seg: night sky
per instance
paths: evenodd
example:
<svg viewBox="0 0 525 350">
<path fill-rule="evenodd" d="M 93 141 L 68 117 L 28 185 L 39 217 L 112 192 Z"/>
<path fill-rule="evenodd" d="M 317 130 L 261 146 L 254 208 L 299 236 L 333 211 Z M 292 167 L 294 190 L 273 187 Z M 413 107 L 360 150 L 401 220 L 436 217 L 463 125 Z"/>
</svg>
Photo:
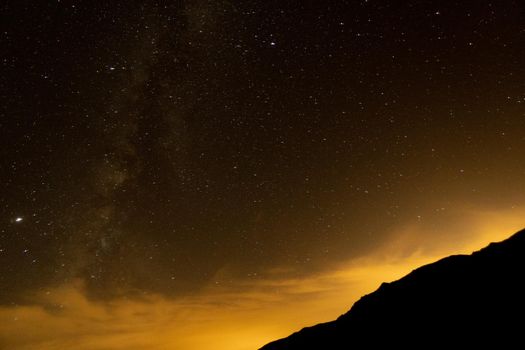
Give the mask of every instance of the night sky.
<svg viewBox="0 0 525 350">
<path fill-rule="evenodd" d="M 346 311 L 359 295 L 377 288 L 372 267 L 391 261 L 416 262 L 507 236 L 525 224 L 525 4 L 520 1 L 278 1 L 270 0 L 88 1 L 58 0 L 52 1 L 6 1 L 1 5 L 0 158 L 0 344 L 12 349 L 63 349 L 72 339 L 81 338 L 86 349 L 136 349 L 124 340 L 99 330 L 97 324 L 123 324 L 125 339 L 135 339 L 140 349 L 221 349 L 253 349 L 308 324 L 324 321 Z M 366 269 L 359 280 L 370 284 L 332 305 L 325 305 L 335 293 L 346 293 L 350 285 L 333 276 L 334 272 Z M 214 334 L 206 344 L 205 333 L 226 323 L 238 331 L 222 343 Z M 296 307 L 314 294 L 320 312 L 305 317 Z M 156 332 L 165 334 L 192 323 L 196 326 L 155 344 Z M 275 317 L 240 341 L 243 326 L 255 327 L 270 316 Z M 408 265 L 377 276 L 378 282 L 405 271 Z M 296 318 L 279 324 L 279 307 Z M 49 325 L 49 333 L 35 332 L 38 322 Z M 224 315 L 243 314 L 224 322 Z M 158 315 L 162 307 L 173 315 Z"/>
</svg>

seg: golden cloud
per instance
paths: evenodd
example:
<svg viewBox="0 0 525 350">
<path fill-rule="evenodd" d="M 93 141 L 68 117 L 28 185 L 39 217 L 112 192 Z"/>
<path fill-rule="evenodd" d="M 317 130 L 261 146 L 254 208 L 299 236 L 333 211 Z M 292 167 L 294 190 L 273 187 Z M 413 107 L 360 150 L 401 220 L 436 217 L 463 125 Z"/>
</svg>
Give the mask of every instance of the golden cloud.
<svg viewBox="0 0 525 350">
<path fill-rule="evenodd" d="M 240 280 L 227 287 L 220 283 L 211 285 L 193 296 L 171 299 L 156 295 L 145 295 L 140 298 L 121 298 L 110 301 L 94 301 L 87 298 L 81 281 L 33 293 L 31 305 L 0 307 L 0 348 L 23 350 L 61 350 L 66 349 L 89 350 L 207 350 L 242 350 L 255 349 L 270 341 L 287 335 L 301 327 L 333 319 L 348 309 L 359 297 L 376 289 L 381 282 L 395 280 L 417 267 L 446 255 L 469 252 L 480 248 L 492 241 L 501 240 L 522 227 L 525 210 L 516 208 L 506 211 L 481 211 L 468 209 L 461 210 L 462 223 L 435 229 L 437 236 L 428 233 L 428 227 L 415 222 L 396 230 L 384 244 L 371 254 L 304 278 L 283 278 L 288 268 L 274 270 L 266 279 L 250 282 Z M 218 281 L 226 273 L 215 276 Z"/>
</svg>

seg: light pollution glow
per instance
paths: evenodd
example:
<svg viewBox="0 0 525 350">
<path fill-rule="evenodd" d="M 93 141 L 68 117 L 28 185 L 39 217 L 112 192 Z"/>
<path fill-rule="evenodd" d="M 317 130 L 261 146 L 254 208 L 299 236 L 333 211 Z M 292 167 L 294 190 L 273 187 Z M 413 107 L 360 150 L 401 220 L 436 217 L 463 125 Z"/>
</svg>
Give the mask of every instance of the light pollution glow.
<svg viewBox="0 0 525 350">
<path fill-rule="evenodd" d="M 285 336 L 301 327 L 333 319 L 348 309 L 359 297 L 376 289 L 381 282 L 398 279 L 416 267 L 450 254 L 465 253 L 478 249 L 490 242 L 505 239 L 508 235 L 521 229 L 525 210 L 515 208 L 507 211 L 491 212 L 462 210 L 463 224 L 455 230 L 445 227 L 439 228 L 441 241 L 425 241 L 416 222 L 400 228 L 387 243 L 371 255 L 354 260 L 330 271 L 301 279 L 281 279 L 277 277 L 254 283 L 238 282 L 235 288 L 223 288 L 220 283 L 212 285 L 193 296 L 171 300 L 153 295 L 138 299 L 119 299 L 104 303 L 90 301 L 84 296 L 81 280 L 34 294 L 34 305 L 4 307 L 0 308 L 0 348 L 5 349 L 32 350 L 76 349 L 83 350 L 124 349 L 165 350 L 242 350 L 255 349 L 274 339 Z M 49 305 L 61 305 L 57 309 Z"/>
</svg>

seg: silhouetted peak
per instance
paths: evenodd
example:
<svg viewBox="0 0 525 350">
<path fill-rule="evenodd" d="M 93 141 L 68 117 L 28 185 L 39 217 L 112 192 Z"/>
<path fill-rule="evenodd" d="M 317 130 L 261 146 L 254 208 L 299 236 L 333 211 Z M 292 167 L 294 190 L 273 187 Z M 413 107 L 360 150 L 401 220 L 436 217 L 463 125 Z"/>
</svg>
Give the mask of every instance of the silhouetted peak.
<svg viewBox="0 0 525 350">
<path fill-rule="evenodd" d="M 386 345 L 407 348 L 425 348 L 430 344 L 451 347 L 455 344 L 485 345 L 489 342 L 509 343 L 520 340 L 521 330 L 516 330 L 525 312 L 525 229 L 503 241 L 492 244 L 470 255 L 453 255 L 419 268 L 397 281 L 381 284 L 376 291 L 363 297 L 354 304 L 351 310 L 334 321 L 303 329 L 287 338 L 266 345 L 263 350 L 348 349 Z"/>
</svg>

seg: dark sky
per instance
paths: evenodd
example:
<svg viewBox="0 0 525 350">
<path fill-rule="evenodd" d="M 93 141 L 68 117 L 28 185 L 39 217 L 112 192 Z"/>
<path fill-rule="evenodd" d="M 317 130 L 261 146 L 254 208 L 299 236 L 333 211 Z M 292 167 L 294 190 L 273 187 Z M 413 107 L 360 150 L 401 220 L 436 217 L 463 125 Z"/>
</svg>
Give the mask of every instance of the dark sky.
<svg viewBox="0 0 525 350">
<path fill-rule="evenodd" d="M 6 1 L 1 5 L 0 156 L 0 223 L 0 304 L 31 303 L 28 293 L 82 279 L 91 300 L 105 300 L 142 293 L 155 293 L 170 298 L 191 294 L 212 281 L 217 272 L 227 268 L 232 279 L 251 280 L 283 266 L 283 274 L 300 277 L 367 254 L 386 240 L 393 229 L 412 219 L 431 229 L 453 219 L 450 208 L 467 203 L 490 210 L 524 205 L 525 165 L 525 7 L 522 1 L 225 1 Z"/>
</svg>

